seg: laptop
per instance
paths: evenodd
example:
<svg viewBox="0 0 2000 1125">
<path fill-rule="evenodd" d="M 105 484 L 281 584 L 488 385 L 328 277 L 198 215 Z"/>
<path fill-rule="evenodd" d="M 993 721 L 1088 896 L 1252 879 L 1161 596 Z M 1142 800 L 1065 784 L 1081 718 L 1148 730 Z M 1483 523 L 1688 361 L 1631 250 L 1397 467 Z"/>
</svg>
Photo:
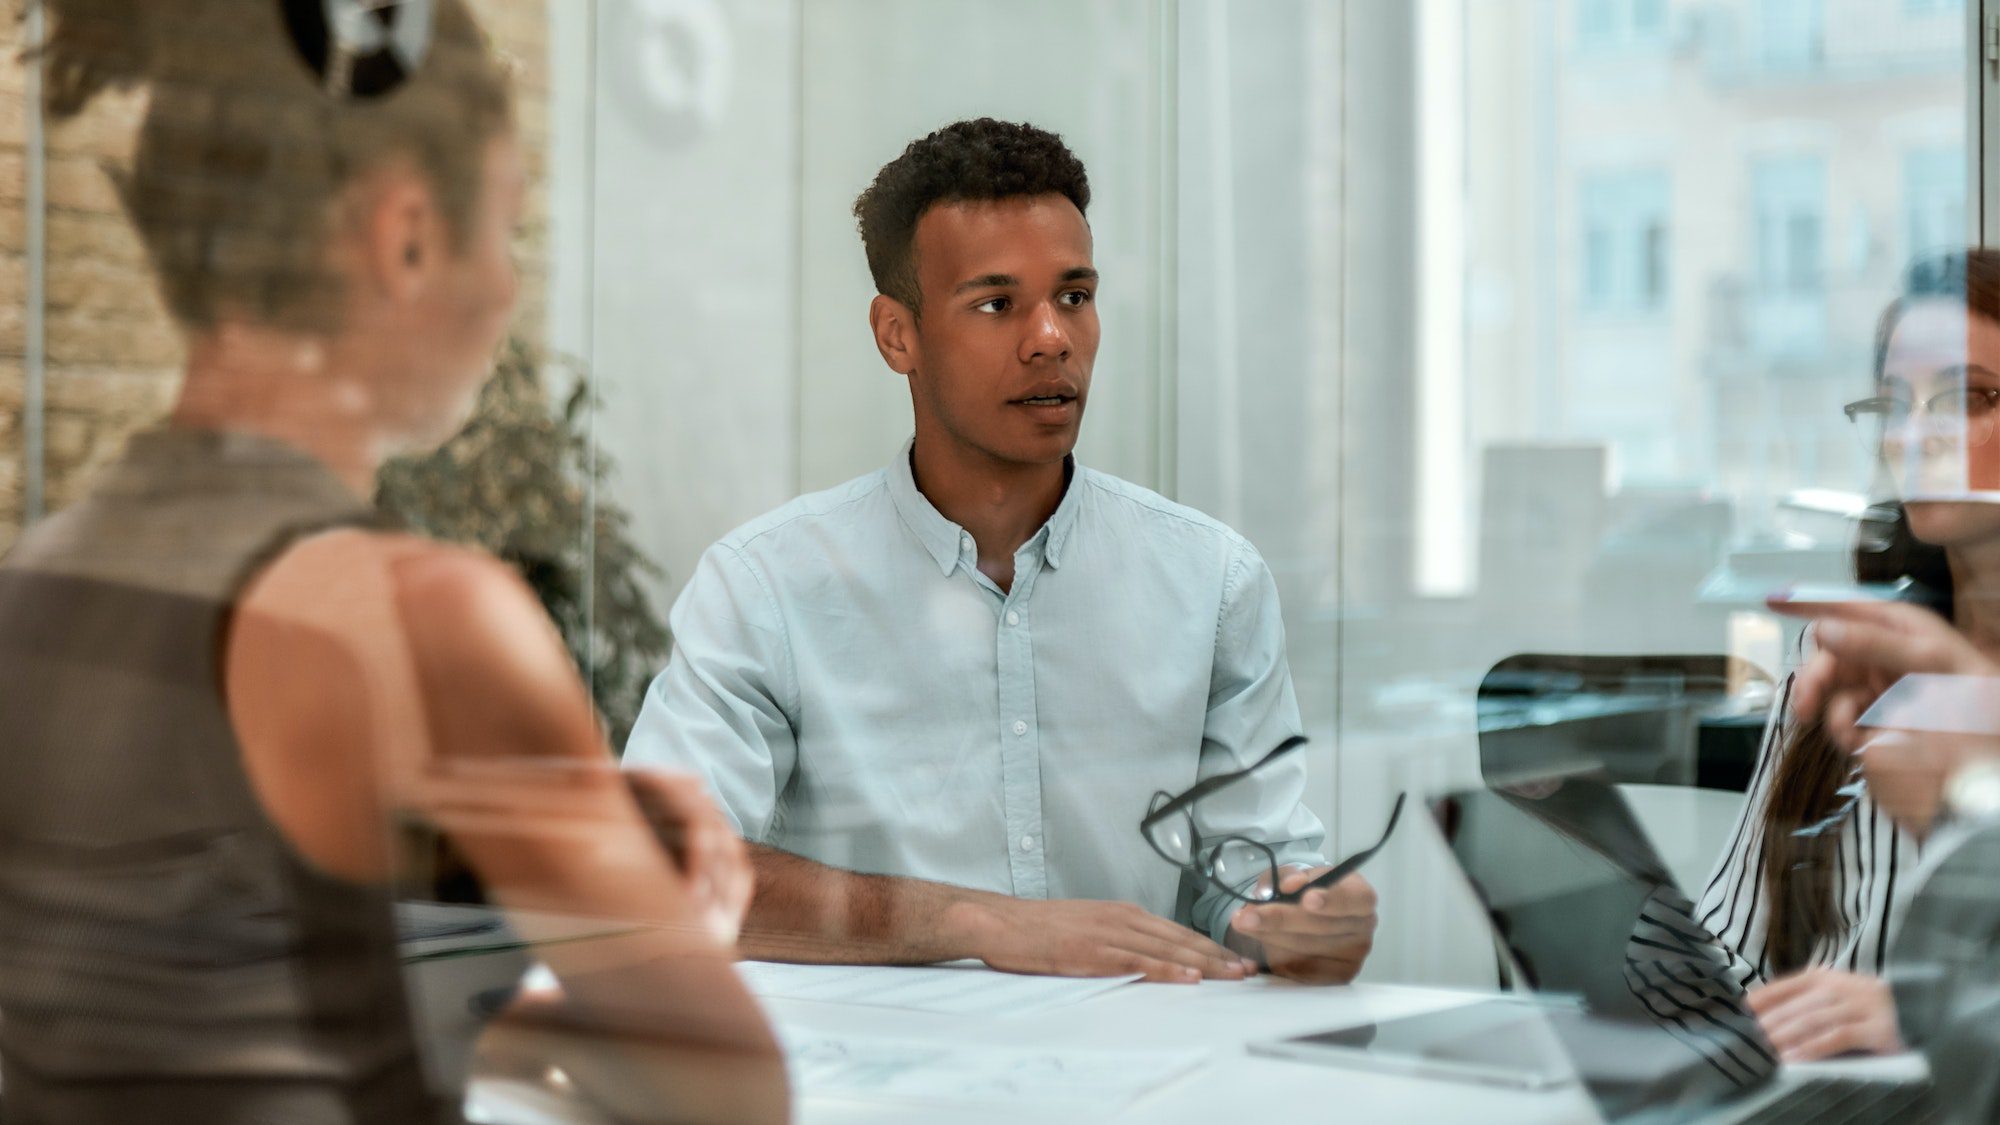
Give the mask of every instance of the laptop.
<svg viewBox="0 0 2000 1125">
<path fill-rule="evenodd" d="M 1607 1122 L 1657 1121 L 1914 1123 L 1944 1119 L 1927 1084 L 1916 1077 L 1878 1078 L 1825 1073 L 1850 1067 L 1784 1069 L 1746 1005 L 1744 987 L 1731 975 L 1726 954 L 1694 917 L 1694 906 L 1675 883 L 1630 809 L 1611 782 L 1567 777 L 1502 789 L 1471 789 L 1432 800 L 1430 809 L 1454 857 L 1487 911 L 1505 984 L 1567 1002 L 1541 1005 L 1554 1039 Z"/>
</svg>

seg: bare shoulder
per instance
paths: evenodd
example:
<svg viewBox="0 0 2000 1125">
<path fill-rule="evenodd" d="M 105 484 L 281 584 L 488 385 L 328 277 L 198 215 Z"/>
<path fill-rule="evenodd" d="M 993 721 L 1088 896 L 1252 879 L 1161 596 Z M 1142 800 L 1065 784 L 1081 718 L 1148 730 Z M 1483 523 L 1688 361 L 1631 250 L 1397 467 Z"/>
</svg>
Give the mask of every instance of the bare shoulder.
<svg viewBox="0 0 2000 1125">
<path fill-rule="evenodd" d="M 337 645 L 374 673 L 374 692 L 412 692 L 424 717 L 432 752 L 465 750 L 468 738 L 485 748 L 547 753 L 552 743 L 568 745 L 595 727 L 590 705 L 560 636 L 531 589 L 509 566 L 481 551 L 411 536 L 341 529 L 300 541 L 261 574 L 241 602 L 240 616 L 304 624 L 319 642 Z"/>
<path fill-rule="evenodd" d="M 387 625 L 402 636 L 420 664 L 472 660 L 492 664 L 495 672 L 522 656 L 547 656 L 548 643 L 561 643 L 532 590 L 510 567 L 485 552 L 408 535 L 345 529 L 320 534 L 295 544 L 256 577 L 241 600 L 239 612 L 318 626 L 334 634 L 374 633 Z M 492 649 L 483 642 L 503 637 L 517 643 Z"/>
<path fill-rule="evenodd" d="M 558 630 L 531 588 L 512 568 L 482 551 L 401 537 L 383 544 L 394 603 L 430 721 L 433 753 L 449 756 L 601 754 L 602 748 L 592 704 Z"/>
<path fill-rule="evenodd" d="M 388 564 L 397 606 L 423 656 L 447 660 L 471 660 L 487 664 L 511 664 L 531 657 L 530 663 L 541 664 L 550 656 L 561 657 L 559 636 L 534 592 L 514 570 L 492 556 L 476 550 L 433 543 L 404 541 L 395 545 Z"/>
</svg>

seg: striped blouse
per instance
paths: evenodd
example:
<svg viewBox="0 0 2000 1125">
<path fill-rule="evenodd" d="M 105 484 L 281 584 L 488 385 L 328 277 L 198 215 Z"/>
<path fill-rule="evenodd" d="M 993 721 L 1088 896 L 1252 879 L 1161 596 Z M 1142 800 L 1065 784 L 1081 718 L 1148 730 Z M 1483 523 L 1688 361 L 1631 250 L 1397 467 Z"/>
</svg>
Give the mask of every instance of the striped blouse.
<svg viewBox="0 0 2000 1125">
<path fill-rule="evenodd" d="M 1841 935 L 1819 935 L 1809 961 L 1811 965 L 1879 975 L 1886 965 L 1890 943 L 1906 907 L 1907 887 L 1920 855 L 1917 840 L 1900 830 L 1866 793 L 1837 830 L 1832 887 L 1845 928 Z M 1771 979 L 1766 928 L 1772 902 L 1761 874 L 1766 843 L 1763 816 L 1793 718 L 1788 708 L 1793 681 L 1788 677 L 1773 709 L 1743 812 L 1720 862 L 1701 897 L 1695 915 L 1731 956 L 1731 971 L 1747 989 Z"/>
</svg>

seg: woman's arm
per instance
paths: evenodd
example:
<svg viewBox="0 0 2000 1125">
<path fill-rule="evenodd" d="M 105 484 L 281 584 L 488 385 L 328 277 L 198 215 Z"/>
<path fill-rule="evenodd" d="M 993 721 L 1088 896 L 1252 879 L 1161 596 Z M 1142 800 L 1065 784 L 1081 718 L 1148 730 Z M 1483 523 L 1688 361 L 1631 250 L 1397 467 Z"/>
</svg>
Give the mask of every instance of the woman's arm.
<svg viewBox="0 0 2000 1125">
<path fill-rule="evenodd" d="M 227 640 L 226 688 L 250 775 L 270 815 L 308 860 L 353 881 L 385 881 L 394 874 L 389 827 L 396 816 L 416 816 L 440 826 L 529 938 L 553 916 L 602 920 L 618 936 L 546 945 L 539 951 L 563 984 L 563 1001 L 507 1034 L 551 1051 L 596 1100 L 631 1120 L 783 1120 L 788 1096 L 773 1035 L 732 969 L 732 934 L 718 932 L 713 911 L 674 864 L 603 747 L 590 702 L 549 620 L 523 583 L 490 557 L 417 540 L 338 531 L 301 543 L 278 560 L 246 591 Z"/>
</svg>

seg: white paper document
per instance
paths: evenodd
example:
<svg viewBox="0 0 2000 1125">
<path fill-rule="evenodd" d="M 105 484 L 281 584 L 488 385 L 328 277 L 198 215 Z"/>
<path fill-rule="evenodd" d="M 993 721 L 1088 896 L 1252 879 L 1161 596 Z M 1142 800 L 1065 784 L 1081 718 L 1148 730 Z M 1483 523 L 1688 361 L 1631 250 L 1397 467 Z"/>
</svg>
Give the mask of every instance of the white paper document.
<svg viewBox="0 0 2000 1125">
<path fill-rule="evenodd" d="M 1138 975 L 1089 979 L 1028 976 L 1003 973 L 972 964 L 912 967 L 800 965 L 747 961 L 738 967 L 750 990 L 761 997 L 900 1008 L 943 1013 L 994 1016 L 1024 1014 L 1077 1003 L 1139 979 Z"/>
<path fill-rule="evenodd" d="M 1161 1052 L 1035 1049 L 927 1042 L 800 1032 L 784 1034 L 788 1065 L 794 1090 L 803 1096 L 846 1099 L 970 1103 L 1016 1107 L 1030 1105 L 1106 1114 L 1117 1112 L 1134 1099 L 1205 1063 L 1203 1051 Z"/>
<path fill-rule="evenodd" d="M 1855 721 L 1857 727 L 1930 733 L 1987 736 L 2000 735 L 2000 681 L 1984 676 L 1912 673 L 1896 681 Z"/>
</svg>

